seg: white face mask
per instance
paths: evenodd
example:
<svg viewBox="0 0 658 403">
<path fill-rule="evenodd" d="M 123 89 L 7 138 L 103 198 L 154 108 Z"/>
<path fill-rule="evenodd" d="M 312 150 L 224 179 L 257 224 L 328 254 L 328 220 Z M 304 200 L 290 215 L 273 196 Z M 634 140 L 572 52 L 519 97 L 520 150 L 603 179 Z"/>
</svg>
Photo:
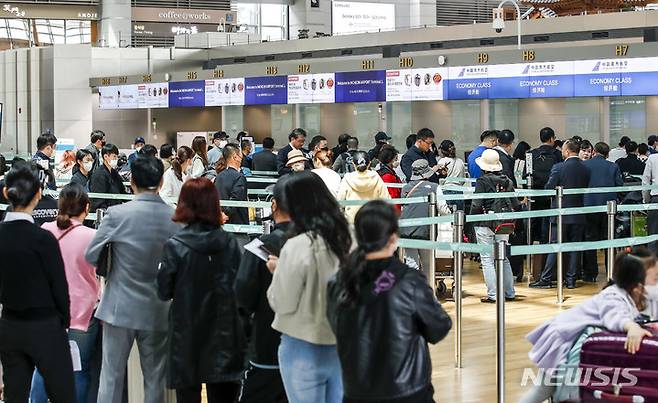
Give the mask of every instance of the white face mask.
<svg viewBox="0 0 658 403">
<path fill-rule="evenodd" d="M 83 164 L 83 168 L 88 172 L 92 170 L 93 166 L 93 161 L 91 162 L 84 162 Z"/>
<path fill-rule="evenodd" d="M 298 172 L 304 171 L 305 165 L 303 162 L 299 162 L 292 165 L 292 167 L 291 167 L 293 171 Z"/>
<path fill-rule="evenodd" d="M 223 148 L 229 143 L 225 140 L 221 140 L 219 143 L 218 147 L 221 148 Z"/>
<path fill-rule="evenodd" d="M 654 285 L 645 285 L 644 287 L 646 294 L 647 298 L 656 301 L 658 301 L 658 284 Z"/>
<path fill-rule="evenodd" d="M 141 147 L 137 147 L 135 148 L 136 152 L 140 152 L 143 147 L 139 146 Z"/>
<path fill-rule="evenodd" d="M 118 160 L 116 159 L 110 159 L 109 162 L 109 164 L 112 169 L 116 169 L 118 165 Z"/>
</svg>

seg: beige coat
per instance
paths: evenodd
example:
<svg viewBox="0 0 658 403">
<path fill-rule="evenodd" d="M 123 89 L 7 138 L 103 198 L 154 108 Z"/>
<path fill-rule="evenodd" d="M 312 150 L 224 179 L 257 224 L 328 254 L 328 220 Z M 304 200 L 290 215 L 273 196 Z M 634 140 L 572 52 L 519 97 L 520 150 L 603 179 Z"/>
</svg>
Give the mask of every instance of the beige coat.
<svg viewBox="0 0 658 403">
<path fill-rule="evenodd" d="M 309 234 L 305 233 L 289 239 L 282 248 L 278 264 L 273 276 L 272 282 L 267 292 L 268 301 L 276 316 L 271 327 L 282 333 L 310 343 L 324 345 L 336 345 L 336 340 L 326 317 L 326 292 L 328 282 L 337 271 L 339 267 L 339 261 L 322 238 L 312 239 Z"/>
<path fill-rule="evenodd" d="M 337 197 L 338 200 L 364 200 L 391 199 L 386 185 L 378 174 L 374 171 L 370 170 L 363 172 L 353 172 L 345 174 L 341 183 Z M 355 217 L 361 206 L 347 206 L 345 209 L 345 214 L 349 223 L 353 225 Z"/>
</svg>

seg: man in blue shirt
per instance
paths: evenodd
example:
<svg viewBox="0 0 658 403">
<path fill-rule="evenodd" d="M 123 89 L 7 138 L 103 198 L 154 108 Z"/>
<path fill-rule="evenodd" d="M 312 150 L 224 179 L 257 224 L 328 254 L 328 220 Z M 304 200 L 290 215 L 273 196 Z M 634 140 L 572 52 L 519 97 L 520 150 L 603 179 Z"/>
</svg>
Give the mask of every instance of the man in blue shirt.
<svg viewBox="0 0 658 403">
<path fill-rule="evenodd" d="M 493 148 L 497 146 L 499 131 L 495 130 L 487 130 L 482 133 L 480 137 L 481 139 L 481 144 L 470 153 L 468 157 L 468 170 L 470 178 L 476 179 L 480 177 L 482 174 L 480 167 L 475 162 L 477 158 L 481 157 L 485 150 Z"/>
<path fill-rule="evenodd" d="M 132 163 L 137 157 L 139 153 L 144 146 L 145 145 L 145 141 L 143 137 L 137 137 L 134 142 L 134 149 L 135 151 L 128 157 L 128 161 L 129 167 Z"/>
</svg>

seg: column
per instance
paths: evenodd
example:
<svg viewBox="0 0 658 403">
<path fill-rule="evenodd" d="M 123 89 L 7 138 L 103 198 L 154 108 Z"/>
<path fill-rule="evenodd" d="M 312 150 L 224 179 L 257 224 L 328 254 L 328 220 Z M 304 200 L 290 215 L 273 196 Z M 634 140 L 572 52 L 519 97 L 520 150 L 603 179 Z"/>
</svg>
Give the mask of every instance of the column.
<svg viewBox="0 0 658 403">
<path fill-rule="evenodd" d="M 100 29 L 99 41 L 101 46 L 114 47 L 128 47 L 131 43 L 131 5 L 130 0 L 101 0 L 101 6 Z"/>
</svg>

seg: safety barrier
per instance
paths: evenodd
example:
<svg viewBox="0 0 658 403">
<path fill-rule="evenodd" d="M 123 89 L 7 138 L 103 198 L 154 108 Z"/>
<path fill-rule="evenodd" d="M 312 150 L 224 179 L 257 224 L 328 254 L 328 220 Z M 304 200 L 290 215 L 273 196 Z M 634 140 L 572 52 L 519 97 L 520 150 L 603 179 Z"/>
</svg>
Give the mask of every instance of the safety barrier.
<svg viewBox="0 0 658 403">
<path fill-rule="evenodd" d="M 387 200 L 393 204 L 429 203 L 430 209 L 429 218 L 401 219 L 399 223 L 400 227 L 408 227 L 430 225 L 432 239 L 436 239 L 438 224 L 453 223 L 453 242 L 439 242 L 431 240 L 400 239 L 399 244 L 402 254 L 405 249 L 420 249 L 449 251 L 453 253 L 456 316 L 455 325 L 455 367 L 462 368 L 462 274 L 464 253 L 493 254 L 497 276 L 497 296 L 504 296 L 503 279 L 503 265 L 508 249 L 511 256 L 517 256 L 556 253 L 557 257 L 557 301 L 560 305 L 564 300 L 562 278 L 562 254 L 567 252 L 607 249 L 608 253 L 606 277 L 610 279 L 615 248 L 658 242 L 658 234 L 645 236 L 614 239 L 614 220 L 617 213 L 654 210 L 658 210 L 658 203 L 627 205 L 621 205 L 611 202 L 606 206 L 570 208 L 562 208 L 562 202 L 565 195 L 608 193 L 644 192 L 658 189 L 658 185 L 637 185 L 607 188 L 563 189 L 559 187 L 555 190 L 532 190 L 520 189 L 513 192 L 486 194 L 473 194 L 441 195 L 431 194 L 429 198 L 420 197 Z M 499 241 L 491 245 L 462 243 L 464 224 L 502 220 L 526 220 L 556 216 L 557 225 L 557 243 L 541 245 L 515 245 L 508 248 L 505 242 Z M 454 215 L 438 216 L 438 201 L 479 200 L 506 197 L 555 197 L 557 209 L 465 215 L 463 211 L 457 211 Z M 572 215 L 604 213 L 608 215 L 608 240 L 564 243 L 562 237 L 562 217 Z M 497 324 L 497 362 L 496 367 L 498 388 L 504 393 L 504 353 L 505 343 L 504 310 L 505 298 L 496 298 Z M 268 230 L 261 225 L 237 225 L 225 224 L 224 229 L 230 232 L 256 235 L 264 233 Z M 222 200 L 221 205 L 230 207 L 270 208 L 270 202 Z M 96 194 L 92 192 L 89 197 L 118 200 L 132 200 L 134 195 Z M 367 200 L 340 201 L 341 206 L 356 206 L 366 204 Z M 432 287 L 435 287 L 434 274 L 435 269 L 432 265 L 429 269 Z M 97 220 L 96 214 L 89 214 L 87 220 Z M 0 204 L 0 210 L 5 210 L 8 206 Z M 526 259 L 529 269 L 531 259 Z M 431 258 L 431 265 L 436 261 Z M 449 185 L 445 189 L 450 190 Z"/>
</svg>

